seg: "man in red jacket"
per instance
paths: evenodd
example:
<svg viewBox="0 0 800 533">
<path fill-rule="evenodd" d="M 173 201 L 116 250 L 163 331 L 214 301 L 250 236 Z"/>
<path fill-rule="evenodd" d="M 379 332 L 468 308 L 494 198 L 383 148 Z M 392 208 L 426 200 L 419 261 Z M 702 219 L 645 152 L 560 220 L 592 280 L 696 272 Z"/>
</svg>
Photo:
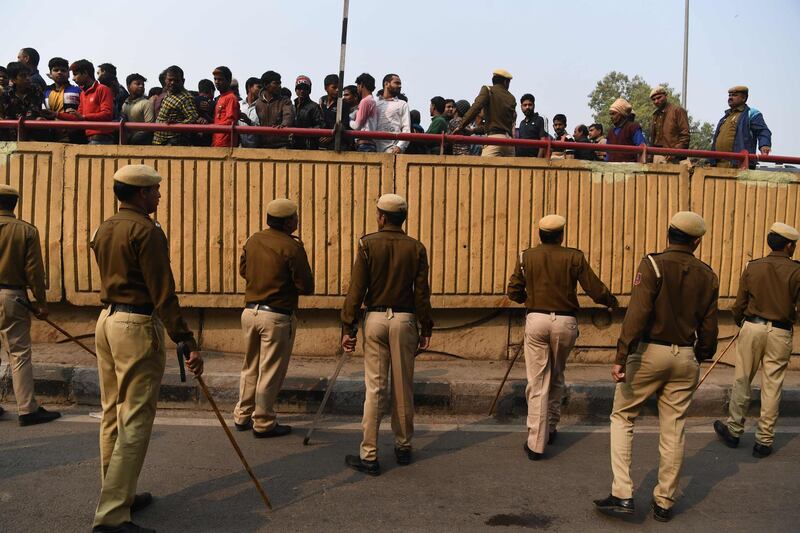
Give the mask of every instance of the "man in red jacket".
<svg viewBox="0 0 800 533">
<path fill-rule="evenodd" d="M 80 101 L 77 111 L 73 109 L 58 114 L 58 119 L 65 120 L 94 121 L 109 121 L 113 120 L 114 98 L 112 92 L 107 86 L 98 83 L 94 76 L 94 66 L 90 61 L 83 59 L 70 64 L 70 70 L 73 75 L 73 81 L 81 88 Z M 114 128 L 101 128 L 97 129 L 87 129 L 85 132 L 90 145 L 114 144 Z"/>
<path fill-rule="evenodd" d="M 230 69 L 225 66 L 220 66 L 213 71 L 214 83 L 220 94 L 216 102 L 214 112 L 214 125 L 231 125 L 239 121 L 240 107 L 237 96 L 231 88 L 232 74 Z M 238 146 L 238 138 L 233 138 L 233 145 L 231 142 L 231 133 L 214 133 L 212 136 L 212 147 L 223 147 Z"/>
</svg>

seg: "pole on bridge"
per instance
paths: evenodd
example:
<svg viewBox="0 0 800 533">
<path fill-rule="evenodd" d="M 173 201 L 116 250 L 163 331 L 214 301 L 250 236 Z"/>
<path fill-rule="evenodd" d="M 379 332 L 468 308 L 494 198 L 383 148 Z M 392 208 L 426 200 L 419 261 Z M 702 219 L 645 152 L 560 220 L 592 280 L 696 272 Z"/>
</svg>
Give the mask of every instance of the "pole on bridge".
<svg viewBox="0 0 800 533">
<path fill-rule="evenodd" d="M 343 13 L 339 71 L 339 82 L 337 102 L 336 121 L 334 132 L 334 148 L 336 152 L 340 152 L 341 148 L 342 132 L 342 118 L 343 96 L 343 88 L 345 84 L 344 77 L 346 50 L 346 43 L 348 20 L 349 4 L 349 0 L 343 0 Z"/>
</svg>

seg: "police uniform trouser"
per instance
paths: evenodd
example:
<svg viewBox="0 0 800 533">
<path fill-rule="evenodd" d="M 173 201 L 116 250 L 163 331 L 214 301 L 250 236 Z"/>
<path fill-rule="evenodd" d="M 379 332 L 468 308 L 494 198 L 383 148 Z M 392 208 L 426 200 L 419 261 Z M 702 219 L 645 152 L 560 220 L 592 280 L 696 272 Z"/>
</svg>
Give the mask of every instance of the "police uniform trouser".
<svg viewBox="0 0 800 533">
<path fill-rule="evenodd" d="M 292 315 L 287 315 L 258 309 L 244 309 L 241 318 L 242 328 L 245 340 L 246 352 L 240 379 L 240 390 L 239 401 L 234 410 L 235 423 L 244 424 L 252 418 L 253 429 L 260 432 L 269 431 L 276 426 L 275 402 L 285 379 L 296 333 L 296 318 Z"/>
<path fill-rule="evenodd" d="M 514 147 L 509 145 L 484 145 L 482 149 L 481 155 L 485 157 L 499 156 L 510 157 L 515 155 Z M 510 136 L 506 134 L 492 134 L 487 136 L 490 138 L 510 138 Z"/>
<path fill-rule="evenodd" d="M 101 422 L 100 445 L 102 472 L 102 486 L 93 526 L 115 526 L 130 520 L 130 506 L 134 499 L 139 474 L 148 448 L 161 382 L 165 367 L 164 326 L 156 316 L 121 312 L 109 313 L 107 308 L 100 313 L 96 327 L 96 347 L 103 417 Z"/>
<path fill-rule="evenodd" d="M 698 379 L 699 365 L 694 355 L 693 348 L 641 343 L 637 352 L 629 355 L 625 371 L 625 382 L 617 384 L 611 418 L 611 462 L 613 474 L 612 495 L 625 499 L 633 497 L 633 485 L 630 475 L 634 422 L 646 400 L 653 394 L 657 395 L 660 428 L 659 443 L 660 460 L 658 474 L 658 482 L 653 493 L 655 503 L 664 508 L 672 508 L 683 460 L 685 419 Z"/>
<path fill-rule="evenodd" d="M 777 420 L 782 391 L 782 387 L 792 348 L 792 331 L 773 327 L 771 324 L 757 324 L 746 321 L 742 327 L 738 339 L 735 375 L 729 406 L 729 416 L 727 423 L 730 430 L 734 435 L 740 436 L 744 430 L 744 422 L 751 398 L 751 383 L 761 365 L 763 369 L 761 383 L 761 409 L 756 436 L 756 441 L 769 447 L 773 444 L 775 424 Z"/>
<path fill-rule="evenodd" d="M 30 335 L 31 321 L 28 310 L 14 300 L 17 296 L 27 300 L 26 290 L 20 289 L 0 289 L 0 344 L 2 351 L 7 355 L 9 367 L 11 368 L 14 393 L 18 408 L 18 415 L 30 414 L 38 410 L 38 405 L 34 397 L 34 384 L 31 357 L 31 339 Z"/>
<path fill-rule="evenodd" d="M 528 409 L 527 421 L 528 433 L 527 443 L 531 450 L 538 453 L 543 453 L 548 437 L 549 431 L 555 428 L 560 418 L 560 407 L 564 392 L 564 370 L 567 359 L 576 341 L 578 335 L 577 322 L 575 317 L 541 313 L 528 313 L 526 318 L 524 348 L 527 376 L 526 394 Z"/>
<path fill-rule="evenodd" d="M 395 313 L 388 310 L 384 312 L 368 312 L 364 328 L 365 399 L 362 423 L 363 439 L 360 449 L 360 457 L 365 460 L 376 460 L 378 435 L 381 419 L 387 408 L 389 389 L 389 375 L 391 371 L 391 423 L 395 438 L 395 448 L 410 448 L 413 431 L 414 406 L 413 401 L 413 382 L 414 360 L 419 340 L 416 315 L 412 313 Z"/>
</svg>

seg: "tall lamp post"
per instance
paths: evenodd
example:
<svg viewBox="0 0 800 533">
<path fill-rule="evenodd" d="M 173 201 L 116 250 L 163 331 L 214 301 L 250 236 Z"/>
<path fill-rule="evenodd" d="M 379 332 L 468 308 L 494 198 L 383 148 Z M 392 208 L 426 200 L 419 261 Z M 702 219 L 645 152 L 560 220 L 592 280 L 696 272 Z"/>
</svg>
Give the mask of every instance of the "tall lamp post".
<svg viewBox="0 0 800 533">
<path fill-rule="evenodd" d="M 334 132 L 334 148 L 336 152 L 341 151 L 342 123 L 343 94 L 346 45 L 347 30 L 348 22 L 349 0 L 343 0 L 343 13 L 340 58 L 339 75 L 339 83 L 336 116 L 336 122 Z"/>
<path fill-rule="evenodd" d="M 688 52 L 689 30 L 689 0 L 685 0 L 684 35 L 683 62 L 683 75 L 681 97 L 681 103 L 683 108 L 686 109 L 687 103 L 687 87 L 688 65 Z"/>
</svg>

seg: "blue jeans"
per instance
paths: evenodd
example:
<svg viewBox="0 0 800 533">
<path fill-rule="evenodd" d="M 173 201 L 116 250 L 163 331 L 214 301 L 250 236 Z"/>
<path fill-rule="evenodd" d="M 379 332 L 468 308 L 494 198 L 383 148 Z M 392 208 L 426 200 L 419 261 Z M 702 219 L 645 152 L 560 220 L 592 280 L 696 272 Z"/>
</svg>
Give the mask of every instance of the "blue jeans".
<svg viewBox="0 0 800 533">
<path fill-rule="evenodd" d="M 377 152 L 376 146 L 373 144 L 358 144 L 356 150 L 358 152 Z"/>
</svg>

